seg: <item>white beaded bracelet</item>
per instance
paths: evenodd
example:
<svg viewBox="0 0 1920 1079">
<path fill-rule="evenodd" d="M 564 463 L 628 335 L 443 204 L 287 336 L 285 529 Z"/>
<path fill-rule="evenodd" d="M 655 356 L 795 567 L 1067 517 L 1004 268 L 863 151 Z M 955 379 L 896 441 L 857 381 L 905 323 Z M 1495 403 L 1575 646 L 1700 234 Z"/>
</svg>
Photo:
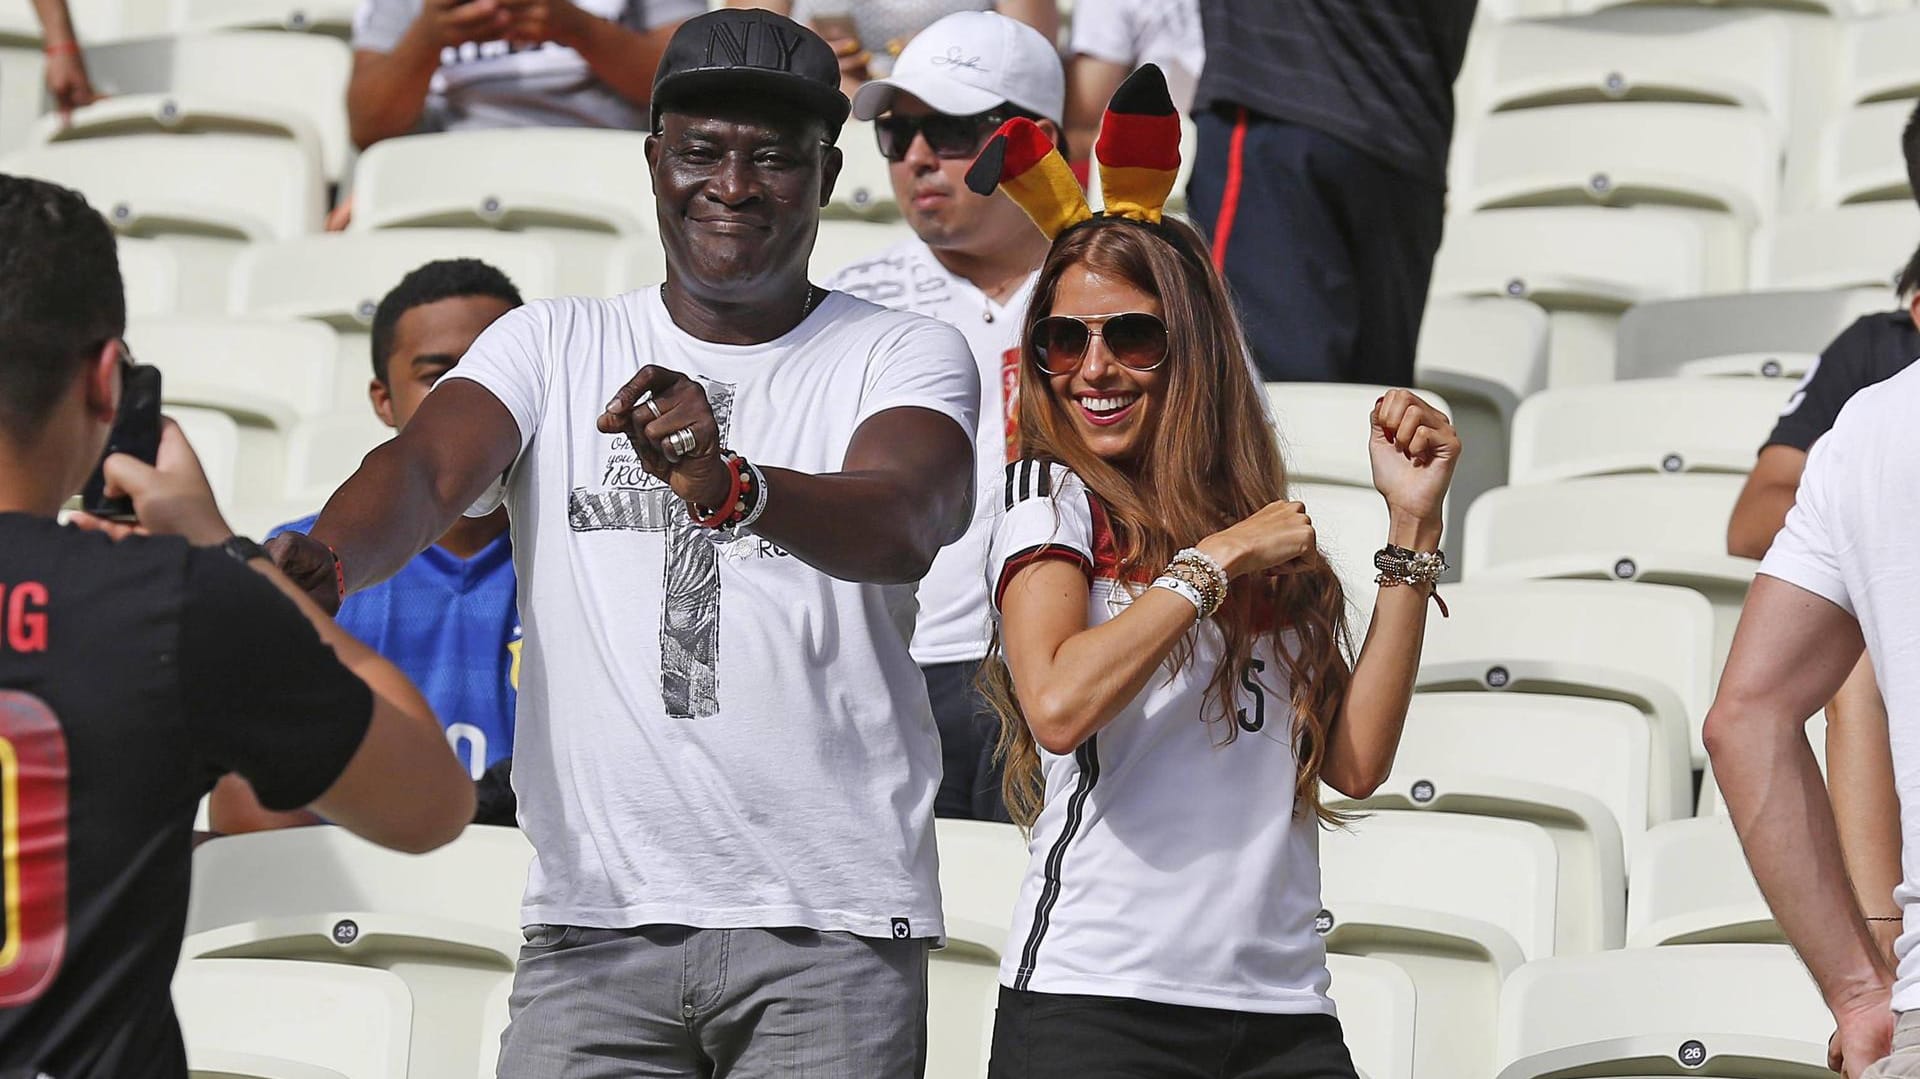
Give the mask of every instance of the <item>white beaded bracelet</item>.
<svg viewBox="0 0 1920 1079">
<path fill-rule="evenodd" d="M 1162 575 L 1154 580 L 1150 587 L 1166 589 L 1179 595 L 1186 599 L 1194 606 L 1196 623 L 1206 615 L 1206 604 L 1198 589 L 1188 582 L 1172 575 Z"/>
</svg>

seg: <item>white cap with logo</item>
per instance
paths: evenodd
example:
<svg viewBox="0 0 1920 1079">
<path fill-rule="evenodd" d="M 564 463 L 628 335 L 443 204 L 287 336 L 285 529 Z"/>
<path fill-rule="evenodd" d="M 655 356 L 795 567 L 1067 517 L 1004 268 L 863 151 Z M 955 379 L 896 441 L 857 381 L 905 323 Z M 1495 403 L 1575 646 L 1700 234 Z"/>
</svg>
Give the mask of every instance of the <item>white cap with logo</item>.
<svg viewBox="0 0 1920 1079">
<path fill-rule="evenodd" d="M 909 93 L 940 113 L 961 116 L 979 114 L 1007 104 L 1058 123 L 1064 119 L 1065 74 L 1058 52 L 1039 31 L 1015 19 L 990 11 L 957 12 L 937 20 L 909 41 L 896 60 L 888 77 L 866 83 L 853 96 L 852 115 L 866 121 L 890 109 L 897 93 Z"/>
</svg>

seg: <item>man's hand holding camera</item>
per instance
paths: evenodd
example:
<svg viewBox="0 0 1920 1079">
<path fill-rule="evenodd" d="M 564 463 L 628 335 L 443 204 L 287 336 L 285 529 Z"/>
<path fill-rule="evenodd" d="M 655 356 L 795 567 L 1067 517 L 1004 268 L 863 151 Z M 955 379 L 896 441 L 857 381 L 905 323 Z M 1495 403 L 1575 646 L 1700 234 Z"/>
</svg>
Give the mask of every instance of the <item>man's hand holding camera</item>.
<svg viewBox="0 0 1920 1079">
<path fill-rule="evenodd" d="M 106 459 L 103 466 L 108 496 L 131 498 L 135 508 L 138 524 L 121 523 L 78 511 L 68 520 L 81 529 L 105 533 L 117 539 L 129 535 L 179 535 L 198 547 L 219 545 L 234 534 L 218 507 L 200 462 L 176 422 L 164 418 L 156 462 L 152 466 L 128 454 L 114 454 Z"/>
</svg>

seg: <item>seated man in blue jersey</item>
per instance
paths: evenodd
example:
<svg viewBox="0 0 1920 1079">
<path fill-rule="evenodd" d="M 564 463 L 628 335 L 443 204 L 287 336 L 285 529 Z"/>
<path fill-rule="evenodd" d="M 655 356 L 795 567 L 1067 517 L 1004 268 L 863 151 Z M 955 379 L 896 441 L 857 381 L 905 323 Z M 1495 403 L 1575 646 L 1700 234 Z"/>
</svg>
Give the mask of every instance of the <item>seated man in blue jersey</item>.
<svg viewBox="0 0 1920 1079">
<path fill-rule="evenodd" d="M 505 507 L 483 518 L 465 518 L 388 580 L 347 597 L 336 618 L 342 627 L 404 671 L 424 693 L 445 726 L 454 751 L 481 785 L 479 823 L 512 824 L 511 795 L 503 788 L 512 750 L 520 629 Z M 482 330 L 523 301 L 511 281 L 496 268 L 471 258 L 431 262 L 409 273 L 378 305 L 372 329 L 373 378 L 368 393 L 379 419 L 396 430 L 405 426 L 439 378 L 454 367 Z M 318 822 L 307 813 L 275 814 L 262 810 L 241 778 L 230 776 L 219 785 L 210 809 L 215 832 L 234 833 Z M 273 531 L 305 531 L 315 519 L 309 516 Z"/>
</svg>

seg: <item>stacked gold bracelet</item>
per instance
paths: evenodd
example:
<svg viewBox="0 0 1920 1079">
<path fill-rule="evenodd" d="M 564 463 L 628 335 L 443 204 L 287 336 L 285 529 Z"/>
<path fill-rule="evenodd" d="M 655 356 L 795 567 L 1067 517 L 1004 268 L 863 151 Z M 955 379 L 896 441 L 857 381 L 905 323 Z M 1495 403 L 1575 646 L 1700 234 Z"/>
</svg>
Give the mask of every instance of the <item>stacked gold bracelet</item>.
<svg viewBox="0 0 1920 1079">
<path fill-rule="evenodd" d="M 1179 552 L 1151 585 L 1172 591 L 1189 600 L 1196 608 L 1196 622 L 1211 617 L 1226 599 L 1230 579 L 1222 566 L 1198 549 L 1189 547 Z"/>
</svg>

